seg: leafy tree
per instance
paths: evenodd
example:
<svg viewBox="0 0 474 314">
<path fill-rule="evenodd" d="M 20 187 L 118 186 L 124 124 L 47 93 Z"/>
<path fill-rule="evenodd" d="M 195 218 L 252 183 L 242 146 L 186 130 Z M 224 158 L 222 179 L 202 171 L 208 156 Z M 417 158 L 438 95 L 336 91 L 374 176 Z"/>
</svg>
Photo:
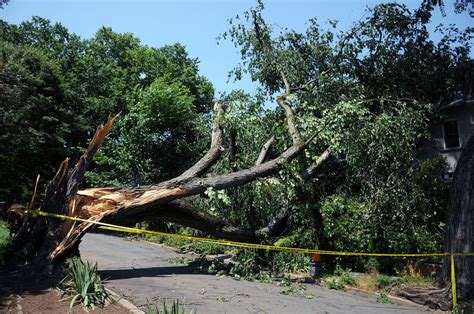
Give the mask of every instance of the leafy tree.
<svg viewBox="0 0 474 314">
<path fill-rule="evenodd" d="M 91 184 L 121 182 L 133 184 L 142 184 L 149 181 L 130 179 L 136 176 L 136 166 L 140 165 L 142 173 L 149 173 L 148 178 L 161 178 L 171 175 L 164 168 L 177 158 L 168 158 L 160 153 L 140 164 L 134 159 L 143 157 L 139 150 L 156 153 L 157 145 L 150 150 L 151 141 L 145 143 L 141 141 L 142 146 L 125 139 L 131 139 L 131 118 L 127 118 L 129 111 L 134 116 L 150 116 L 151 113 L 158 114 L 160 110 L 150 105 L 140 105 L 148 95 L 162 93 L 170 105 L 162 114 L 170 121 L 160 120 L 166 124 L 155 130 L 148 127 L 146 136 L 160 137 L 159 131 L 172 133 L 160 148 L 174 150 L 183 163 L 182 167 L 167 167 L 175 173 L 190 163 L 195 157 L 189 145 L 197 141 L 201 134 L 200 119 L 212 108 L 213 88 L 209 81 L 198 74 L 198 60 L 189 57 L 184 47 L 178 44 L 157 48 L 141 45 L 139 39 L 129 33 L 119 34 L 106 27 L 101 28 L 92 39 L 82 40 L 59 23 L 52 24 L 49 20 L 34 16 L 31 21 L 24 22 L 19 25 L 14 25 L 1 21 L 0 28 L 2 42 L 9 43 L 15 47 L 30 47 L 42 55 L 44 60 L 54 68 L 54 72 L 60 91 L 60 97 L 55 100 L 56 109 L 66 113 L 60 121 L 69 126 L 63 149 L 55 150 L 55 158 L 47 160 L 55 166 L 68 155 L 74 159 L 79 157 L 80 149 L 92 135 L 91 131 L 107 118 L 120 112 L 124 118 L 119 129 L 112 134 L 114 140 L 109 142 L 95 169 L 89 176 Z M 8 190 L 8 200 L 25 201 L 25 197 L 32 191 L 33 179 L 37 173 L 44 174 L 44 178 L 51 177 L 54 167 L 43 167 L 41 162 L 31 163 L 25 159 L 25 163 L 29 164 L 27 173 L 20 172 L 20 176 L 14 176 L 14 172 L 7 172 L 16 180 L 26 175 L 34 177 L 24 181 L 22 192 L 14 188 Z M 170 122 L 176 122 L 176 116 L 170 116 L 174 102 L 170 98 L 174 91 L 179 95 L 176 99 L 187 97 L 186 106 L 191 102 L 189 122 L 170 130 Z M 37 153 L 38 158 L 48 158 L 49 154 L 43 154 L 40 149 Z M 176 150 L 171 142 L 175 139 L 181 141 Z M 7 133 L 4 138 L 14 137 L 15 133 Z M 152 169 L 157 164 L 164 165 L 159 169 Z M 37 103 L 32 94 L 31 102 Z M 19 108 L 12 105 L 12 112 Z M 24 120 L 26 124 L 36 122 Z M 125 153 L 120 156 L 114 153 Z M 125 128 L 125 120 L 129 124 Z M 177 104 L 183 103 L 180 99 Z M 33 119 L 38 117 L 27 117 Z"/>
<path fill-rule="evenodd" d="M 89 173 L 89 181 L 99 185 L 118 185 L 122 184 L 137 185 L 149 184 L 176 175 L 195 158 L 195 153 L 190 144 L 197 141 L 196 134 L 199 134 L 202 119 L 193 104 L 194 97 L 186 87 L 177 82 L 168 82 L 162 78 L 157 78 L 148 88 L 138 91 L 133 103 L 129 102 L 126 111 L 128 112 L 118 123 L 117 140 L 106 146 L 102 153 L 98 155 L 96 161 L 99 165 L 98 171 Z"/>
<path fill-rule="evenodd" d="M 300 188 L 309 193 L 316 230 L 323 247 L 341 249 L 342 236 L 329 229 L 328 224 L 335 226 L 344 214 L 333 216 L 347 204 L 360 204 L 362 217 L 371 224 L 363 233 L 366 237 L 353 237 L 361 242 L 355 246 L 362 250 L 408 251 L 436 250 L 441 247 L 440 235 L 443 231 L 446 197 L 440 197 L 447 188 L 438 177 L 443 168 L 442 162 L 420 161 L 419 150 L 422 140 L 428 137 L 427 128 L 429 121 L 436 118 L 435 106 L 452 98 L 465 89 L 465 75 L 470 73 L 471 63 L 469 56 L 472 34 L 472 30 L 440 29 L 446 36 L 438 43 L 431 42 L 426 26 L 431 15 L 431 9 L 424 7 L 412 13 L 405 6 L 396 4 L 383 4 L 371 9 L 368 17 L 346 32 L 335 34 L 333 30 L 323 30 L 313 18 L 304 34 L 285 30 L 277 34 L 262 18 L 263 3 L 259 2 L 257 7 L 230 21 L 230 29 L 222 37 L 230 37 L 241 52 L 243 62 L 231 74 L 238 80 L 244 71 L 261 84 L 263 96 L 270 97 L 283 91 L 285 100 L 297 109 L 304 135 L 316 134 L 309 150 L 320 151 L 329 144 L 338 159 L 333 163 L 339 173 L 337 183 L 346 183 L 342 186 L 327 181 L 315 185 L 308 183 Z M 300 199 L 296 200 L 298 211 L 307 208 Z M 327 196 L 331 198 L 319 205 L 319 200 Z M 352 218 L 349 208 L 346 213 L 347 221 Z M 349 234 L 359 234 L 360 231 L 348 229 Z M 408 225 L 401 223 L 406 219 L 413 223 Z M 330 28 L 335 28 L 335 22 L 330 22 Z M 304 182 L 302 177 L 297 184 Z"/>
<path fill-rule="evenodd" d="M 40 174 L 45 177 L 49 177 L 56 167 L 67 154 L 71 154 L 76 144 L 71 139 L 71 134 L 76 130 L 78 122 L 71 108 L 64 105 L 64 89 L 60 79 L 58 67 L 46 57 L 41 50 L 26 46 L 16 46 L 0 41 L 0 97 L 2 105 L 0 112 L 0 128 L 2 132 L 0 139 L 2 165 L 0 171 L 2 177 L 1 188 L 1 199 L 8 201 L 19 199 L 24 200 L 32 191 L 32 184 L 36 175 Z"/>
<path fill-rule="evenodd" d="M 4 5 L 8 4 L 9 0 L 0 0 L 0 9 L 3 9 Z"/>
</svg>

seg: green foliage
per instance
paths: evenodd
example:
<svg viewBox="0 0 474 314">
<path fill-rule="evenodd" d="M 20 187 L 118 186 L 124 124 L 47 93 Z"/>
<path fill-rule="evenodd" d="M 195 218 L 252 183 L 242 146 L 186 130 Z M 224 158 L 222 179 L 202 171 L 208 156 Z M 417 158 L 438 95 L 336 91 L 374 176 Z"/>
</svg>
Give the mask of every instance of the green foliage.
<svg viewBox="0 0 474 314">
<path fill-rule="evenodd" d="M 311 259 L 308 254 L 296 253 L 278 252 L 273 255 L 272 262 L 272 271 L 276 274 L 286 273 L 290 273 L 307 272 L 311 264 Z"/>
<path fill-rule="evenodd" d="M 11 237 L 9 228 L 7 223 L 1 220 L 0 221 L 0 265 L 4 265 L 6 260 L 10 252 L 10 243 Z"/>
<path fill-rule="evenodd" d="M 407 271 L 404 272 L 401 281 L 404 286 L 424 286 L 433 284 L 433 283 L 435 279 L 434 277 L 426 277 L 419 275 L 421 274 L 414 273 L 410 267 L 408 267 Z"/>
<path fill-rule="evenodd" d="M 171 177 L 189 166 L 195 154 L 194 150 L 189 144 L 196 141 L 196 135 L 199 131 L 199 125 L 202 121 L 193 104 L 194 98 L 186 87 L 178 82 L 168 82 L 161 78 L 157 78 L 149 87 L 138 92 L 134 101 L 127 104 L 127 110 L 128 114 L 118 121 L 116 135 L 119 141 L 109 141 L 102 152 L 96 160 L 100 170 L 104 168 L 109 171 L 94 172 L 88 175 L 95 185 L 113 184 L 117 181 L 123 184 L 130 184 L 134 185 L 149 184 Z M 184 158 L 182 163 L 178 162 L 180 158 Z M 171 159 L 170 156 L 177 156 Z"/>
<path fill-rule="evenodd" d="M 340 281 L 333 277 L 334 278 L 328 278 L 326 281 L 326 285 L 329 289 L 338 290 L 343 290 L 345 289 L 345 285 Z"/>
<path fill-rule="evenodd" d="M 183 252 L 192 252 L 204 255 L 215 255 L 227 253 L 233 253 L 232 259 L 236 262 L 231 267 L 224 265 L 221 261 L 217 259 L 210 261 L 203 259 L 193 261 L 186 258 L 178 258 L 168 261 L 174 264 L 190 264 L 194 266 L 199 270 L 208 273 L 212 273 L 223 274 L 234 277 L 236 279 L 244 279 L 253 281 L 268 282 L 272 282 L 272 276 L 287 273 L 307 272 L 311 263 L 310 255 L 306 254 L 298 254 L 282 252 L 267 252 L 251 249 L 232 249 L 226 246 L 184 239 L 149 235 L 145 235 L 145 239 L 177 248 Z M 179 234 L 189 234 L 190 230 L 186 228 L 180 228 Z"/>
<path fill-rule="evenodd" d="M 291 213 L 282 239 L 264 239 L 265 243 L 276 243 L 282 246 L 314 247 L 317 242 L 324 249 L 395 252 L 428 252 L 440 249 L 444 226 L 447 185 L 440 179 L 443 168 L 443 159 L 421 160 L 420 147 L 428 137 L 427 127 L 435 117 L 433 104 L 443 103 L 464 91 L 466 73 L 472 70 L 471 50 L 472 28 L 464 31 L 449 27 L 438 27 L 441 40 L 434 42 L 426 31 L 432 8 L 425 7 L 412 11 L 397 3 L 380 4 L 369 10 L 364 18 L 347 31 L 337 32 L 335 20 L 321 26 L 316 18 L 309 20 L 306 32 L 275 28 L 263 19 L 264 5 L 260 0 L 256 7 L 231 20 L 229 29 L 221 38 L 230 38 L 241 53 L 242 62 L 231 74 L 238 80 L 245 71 L 260 85 L 260 92 L 254 97 L 237 91 L 221 97 L 227 106 L 223 127 L 225 153 L 208 175 L 227 173 L 254 165 L 262 145 L 273 135 L 274 141 L 266 159 L 277 157 L 290 144 L 282 110 L 262 106 L 263 101 L 285 90 L 285 78 L 291 88 L 285 100 L 295 109 L 303 137 L 311 140 L 305 152 L 272 177 L 260 179 L 245 186 L 218 191 L 210 189 L 191 200 L 234 224 L 251 229 L 263 228 L 279 212 Z M 145 46 L 131 33 L 116 33 L 108 27 L 100 28 L 92 39 L 82 40 L 63 26 L 36 17 L 17 26 L 1 21 L 0 62 L 0 128 L 8 131 L 0 136 L 1 177 L 0 198 L 25 200 L 32 189 L 32 174 L 41 173 L 44 179 L 50 178 L 59 162 L 67 156 L 77 157 L 96 125 L 121 111 L 121 117 L 86 176 L 89 185 L 140 185 L 153 183 L 175 176 L 193 163 L 208 148 L 213 86 L 198 73 L 198 60 L 189 57 L 184 47 L 178 44 L 157 48 Z M 299 271 L 308 264 L 308 256 L 240 250 L 237 257 L 240 263 L 234 273 L 240 277 L 256 273 Z M 329 146 L 333 147 L 333 157 L 310 182 L 304 184 L 301 172 Z M 178 240 L 175 246 L 192 246 L 202 252 L 221 252 L 222 248 Z M 393 265 L 379 265 L 391 270 Z"/>
<path fill-rule="evenodd" d="M 24 201 L 32 191 L 34 180 L 37 174 L 47 178 L 61 162 L 67 153 L 73 153 L 75 145 L 74 137 L 76 133 L 82 130 L 79 119 L 75 118 L 73 106 L 65 103 L 65 90 L 60 78 L 58 66 L 53 62 L 39 49 L 26 46 L 16 46 L 0 40 L 0 101 L 2 105 L 0 112 L 0 129 L 3 130 L 0 136 L 0 157 L 1 161 L 0 174 L 2 178 L 0 185 L 0 199 L 8 201 L 20 200 Z"/>
<path fill-rule="evenodd" d="M 167 263 L 168 262 L 175 265 L 187 265 L 193 262 L 194 260 L 190 258 L 186 257 L 175 257 L 177 258 L 173 258 L 167 259 Z"/>
<path fill-rule="evenodd" d="M 0 113 L 0 128 L 7 131 L 0 136 L 1 177 L 0 200 L 25 202 L 32 191 L 35 176 L 39 173 L 44 181 L 50 179 L 59 164 L 65 157 L 77 158 L 96 127 L 108 118 L 121 112 L 119 123 L 113 130 L 87 176 L 89 184 L 142 184 L 172 176 L 184 169 L 198 157 L 195 150 L 202 151 L 201 145 L 206 145 L 208 134 L 202 136 L 204 116 L 212 109 L 213 85 L 198 73 L 198 60 L 189 57 L 184 47 L 178 44 L 155 48 L 141 45 L 139 39 L 129 33 L 116 33 L 108 27 L 100 28 L 92 39 L 82 40 L 62 25 L 39 17 L 35 17 L 17 26 L 0 21 L 0 99 L 2 106 Z"/>
<path fill-rule="evenodd" d="M 326 236 L 331 242 L 333 246 L 341 250 L 346 251 L 350 250 L 357 251 L 363 251 L 368 248 L 371 239 L 368 236 L 370 226 L 366 223 L 361 223 L 366 221 L 370 215 L 370 208 L 365 204 L 354 199 L 351 199 L 343 195 L 332 195 L 324 200 L 321 206 L 321 214 L 325 222 L 324 230 Z"/>
<path fill-rule="evenodd" d="M 335 270 L 334 273 L 335 275 L 339 277 L 340 281 L 341 282 L 345 285 L 355 286 L 356 285 L 356 281 L 354 277 L 352 276 L 350 272 L 352 270 L 348 269 L 344 269 L 337 265 Z"/>
<path fill-rule="evenodd" d="M 403 281 L 399 278 L 395 278 L 385 275 L 378 275 L 375 281 L 375 284 L 377 288 L 382 289 L 390 288 L 395 286 L 399 286 L 402 282 Z"/>
<path fill-rule="evenodd" d="M 291 282 L 287 283 L 283 281 L 280 285 L 283 286 L 287 285 L 288 287 L 279 292 L 283 295 L 294 296 L 303 296 L 308 299 L 313 299 L 315 295 L 309 294 L 305 294 L 306 289 L 307 289 L 305 285 L 301 283 L 296 283 L 292 284 Z"/>
<path fill-rule="evenodd" d="M 184 307 L 183 306 L 180 310 L 179 300 L 173 301 L 169 308 L 166 304 L 166 300 L 164 300 L 161 309 L 156 305 L 152 306 L 153 305 L 148 304 L 145 312 L 147 314 L 186 314 L 186 308 Z M 192 310 L 188 313 L 192 314 L 197 312 L 193 310 Z"/>
<path fill-rule="evenodd" d="M 335 194 L 325 199 L 321 205 L 321 213 L 325 223 L 324 234 L 330 242 L 332 247 L 343 250 L 351 250 L 381 252 L 431 252 L 439 250 L 442 244 L 447 192 L 448 186 L 440 177 L 444 162 L 440 159 L 420 161 L 417 166 L 407 170 L 407 175 L 393 172 L 389 177 L 392 181 L 381 181 L 378 185 L 368 188 L 368 192 L 355 194 L 349 190 L 343 194 Z M 382 264 L 388 260 L 380 260 Z M 356 221 L 365 223 L 353 223 Z"/>
<path fill-rule="evenodd" d="M 411 12 L 403 5 L 391 3 L 378 5 L 368 11 L 367 16 L 345 32 L 335 33 L 335 22 L 329 22 L 326 28 L 319 25 L 316 19 L 309 20 L 306 32 L 299 33 L 285 29 L 277 30 L 263 19 L 264 5 L 260 0 L 255 7 L 229 21 L 229 29 L 220 38 L 230 38 L 241 53 L 242 63 L 231 73 L 236 80 L 245 72 L 261 84 L 261 92 L 257 97 L 273 97 L 286 88 L 282 73 L 292 89 L 286 100 L 296 109 L 299 124 L 305 137 L 315 136 L 304 156 L 290 164 L 274 178 L 263 180 L 243 188 L 226 190 L 227 204 L 212 202 L 215 212 L 239 224 L 255 228 L 265 225 L 266 220 L 284 207 L 291 211 L 289 230 L 304 229 L 298 245 L 312 247 L 316 241 L 329 249 L 357 251 L 415 252 L 439 250 L 441 246 L 448 186 L 440 180 L 444 165 L 441 159 L 423 160 L 419 149 L 428 137 L 428 125 L 435 117 L 432 104 L 450 100 L 464 89 L 463 73 L 469 72 L 472 31 L 441 27 L 437 29 L 443 38 L 437 42 L 431 41 L 427 28 L 431 12 L 426 6 Z M 279 117 L 270 112 L 252 111 L 252 100 L 235 94 L 228 97 L 238 100 L 233 119 L 238 122 L 229 160 L 239 160 L 238 165 L 248 165 L 257 157 L 246 150 L 260 151 L 253 143 L 239 148 L 238 141 L 247 142 L 275 135 L 274 152 L 281 151 L 287 144 L 286 126 L 280 124 L 267 127 L 261 122 Z M 299 171 L 317 158 L 328 145 L 332 147 L 337 163 L 331 163 L 310 183 L 303 186 Z M 277 245 L 290 246 L 289 238 L 286 234 Z M 394 263 L 382 261 L 381 267 L 391 271 Z M 251 127 L 258 123 L 263 132 Z M 362 267 L 359 260 L 352 265 Z M 262 207 L 260 200 L 267 200 Z"/>
<path fill-rule="evenodd" d="M 98 305 L 104 305 L 108 297 L 107 293 L 100 277 L 97 272 L 97 263 L 84 262 L 78 257 L 74 257 L 69 260 L 70 266 L 66 271 L 68 283 L 72 288 L 73 292 L 69 288 L 66 292 L 73 294 L 70 305 L 71 309 L 77 302 L 81 302 L 86 309 L 93 309 Z"/>
<path fill-rule="evenodd" d="M 259 275 L 264 269 L 263 265 L 265 264 L 265 252 L 259 250 L 251 249 L 240 249 L 235 256 L 234 259 L 237 263 L 231 270 L 231 274 L 236 278 L 243 278 L 249 280 L 255 280 L 255 277 Z"/>
<path fill-rule="evenodd" d="M 378 304 L 379 303 L 386 304 L 394 304 L 394 302 L 393 301 L 389 299 L 388 295 L 385 293 L 380 293 L 377 299 Z"/>
<path fill-rule="evenodd" d="M 237 275 L 248 280 L 258 280 L 266 282 L 268 277 L 289 273 L 307 272 L 311 263 L 310 257 L 306 254 L 299 254 L 280 252 L 268 252 L 259 250 L 247 249 L 239 249 L 233 258 L 237 263 L 231 270 L 231 274 Z"/>
<path fill-rule="evenodd" d="M 357 284 L 356 278 L 353 277 L 350 272 L 352 270 L 348 269 L 343 269 L 340 265 L 336 265 L 336 267 L 334 271 L 332 276 L 326 276 L 325 278 L 325 282 L 328 288 L 331 289 L 340 290 L 344 290 L 346 286 L 356 286 Z"/>
<path fill-rule="evenodd" d="M 427 117 L 428 111 L 423 108 L 412 108 L 403 103 L 397 104 L 397 108 L 386 110 L 378 115 L 367 118 L 357 133 L 353 133 L 346 144 L 348 161 L 355 180 L 370 192 L 384 187 L 384 185 L 390 188 L 398 174 L 401 178 L 413 167 L 412 163 L 415 159 L 418 141 L 422 138 L 427 136 Z"/>
</svg>

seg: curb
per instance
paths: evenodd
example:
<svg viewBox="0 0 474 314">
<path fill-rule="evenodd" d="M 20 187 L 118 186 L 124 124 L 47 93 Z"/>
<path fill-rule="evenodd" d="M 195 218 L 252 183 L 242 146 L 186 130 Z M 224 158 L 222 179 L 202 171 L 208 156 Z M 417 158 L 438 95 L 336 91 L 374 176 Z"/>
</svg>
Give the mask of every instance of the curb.
<svg viewBox="0 0 474 314">
<path fill-rule="evenodd" d="M 145 312 L 141 310 L 129 301 L 124 298 L 116 293 L 110 289 L 106 287 L 105 290 L 106 290 L 108 294 L 110 294 L 114 300 L 116 302 L 131 312 L 129 313 L 140 314 L 144 314 Z"/>
<path fill-rule="evenodd" d="M 403 298 L 398 297 L 390 295 L 391 294 L 386 294 L 387 297 L 392 301 L 400 305 L 408 305 L 422 309 L 427 310 L 427 307 L 422 305 Z M 380 297 L 380 293 L 372 292 L 356 288 L 350 287 L 346 287 L 346 291 L 353 292 L 356 294 L 368 296 Z"/>
</svg>

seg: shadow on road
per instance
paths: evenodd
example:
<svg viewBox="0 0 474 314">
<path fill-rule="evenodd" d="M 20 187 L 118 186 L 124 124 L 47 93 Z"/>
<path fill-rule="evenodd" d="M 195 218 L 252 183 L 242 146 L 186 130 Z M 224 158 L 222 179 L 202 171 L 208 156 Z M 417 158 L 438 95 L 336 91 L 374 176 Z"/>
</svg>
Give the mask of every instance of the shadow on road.
<svg viewBox="0 0 474 314">
<path fill-rule="evenodd" d="M 114 280 L 134 278 L 145 277 L 161 277 L 177 275 L 192 274 L 201 275 L 206 273 L 198 272 L 195 268 L 188 266 L 184 265 L 182 266 L 170 266 L 156 267 L 144 268 L 128 269 L 124 269 L 102 270 L 98 271 L 101 277 L 110 280 Z"/>
</svg>

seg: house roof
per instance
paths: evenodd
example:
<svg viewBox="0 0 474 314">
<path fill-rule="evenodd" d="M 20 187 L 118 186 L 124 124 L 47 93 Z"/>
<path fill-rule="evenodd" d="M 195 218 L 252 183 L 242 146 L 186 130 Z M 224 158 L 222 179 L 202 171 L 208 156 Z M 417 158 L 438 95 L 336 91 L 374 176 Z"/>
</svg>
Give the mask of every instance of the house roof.
<svg viewBox="0 0 474 314">
<path fill-rule="evenodd" d="M 439 110 L 448 110 L 454 108 L 461 107 L 465 105 L 470 106 L 474 106 L 474 99 L 473 99 L 469 96 L 466 98 L 461 98 L 451 101 L 451 102 L 444 105 L 440 106 Z"/>
</svg>

